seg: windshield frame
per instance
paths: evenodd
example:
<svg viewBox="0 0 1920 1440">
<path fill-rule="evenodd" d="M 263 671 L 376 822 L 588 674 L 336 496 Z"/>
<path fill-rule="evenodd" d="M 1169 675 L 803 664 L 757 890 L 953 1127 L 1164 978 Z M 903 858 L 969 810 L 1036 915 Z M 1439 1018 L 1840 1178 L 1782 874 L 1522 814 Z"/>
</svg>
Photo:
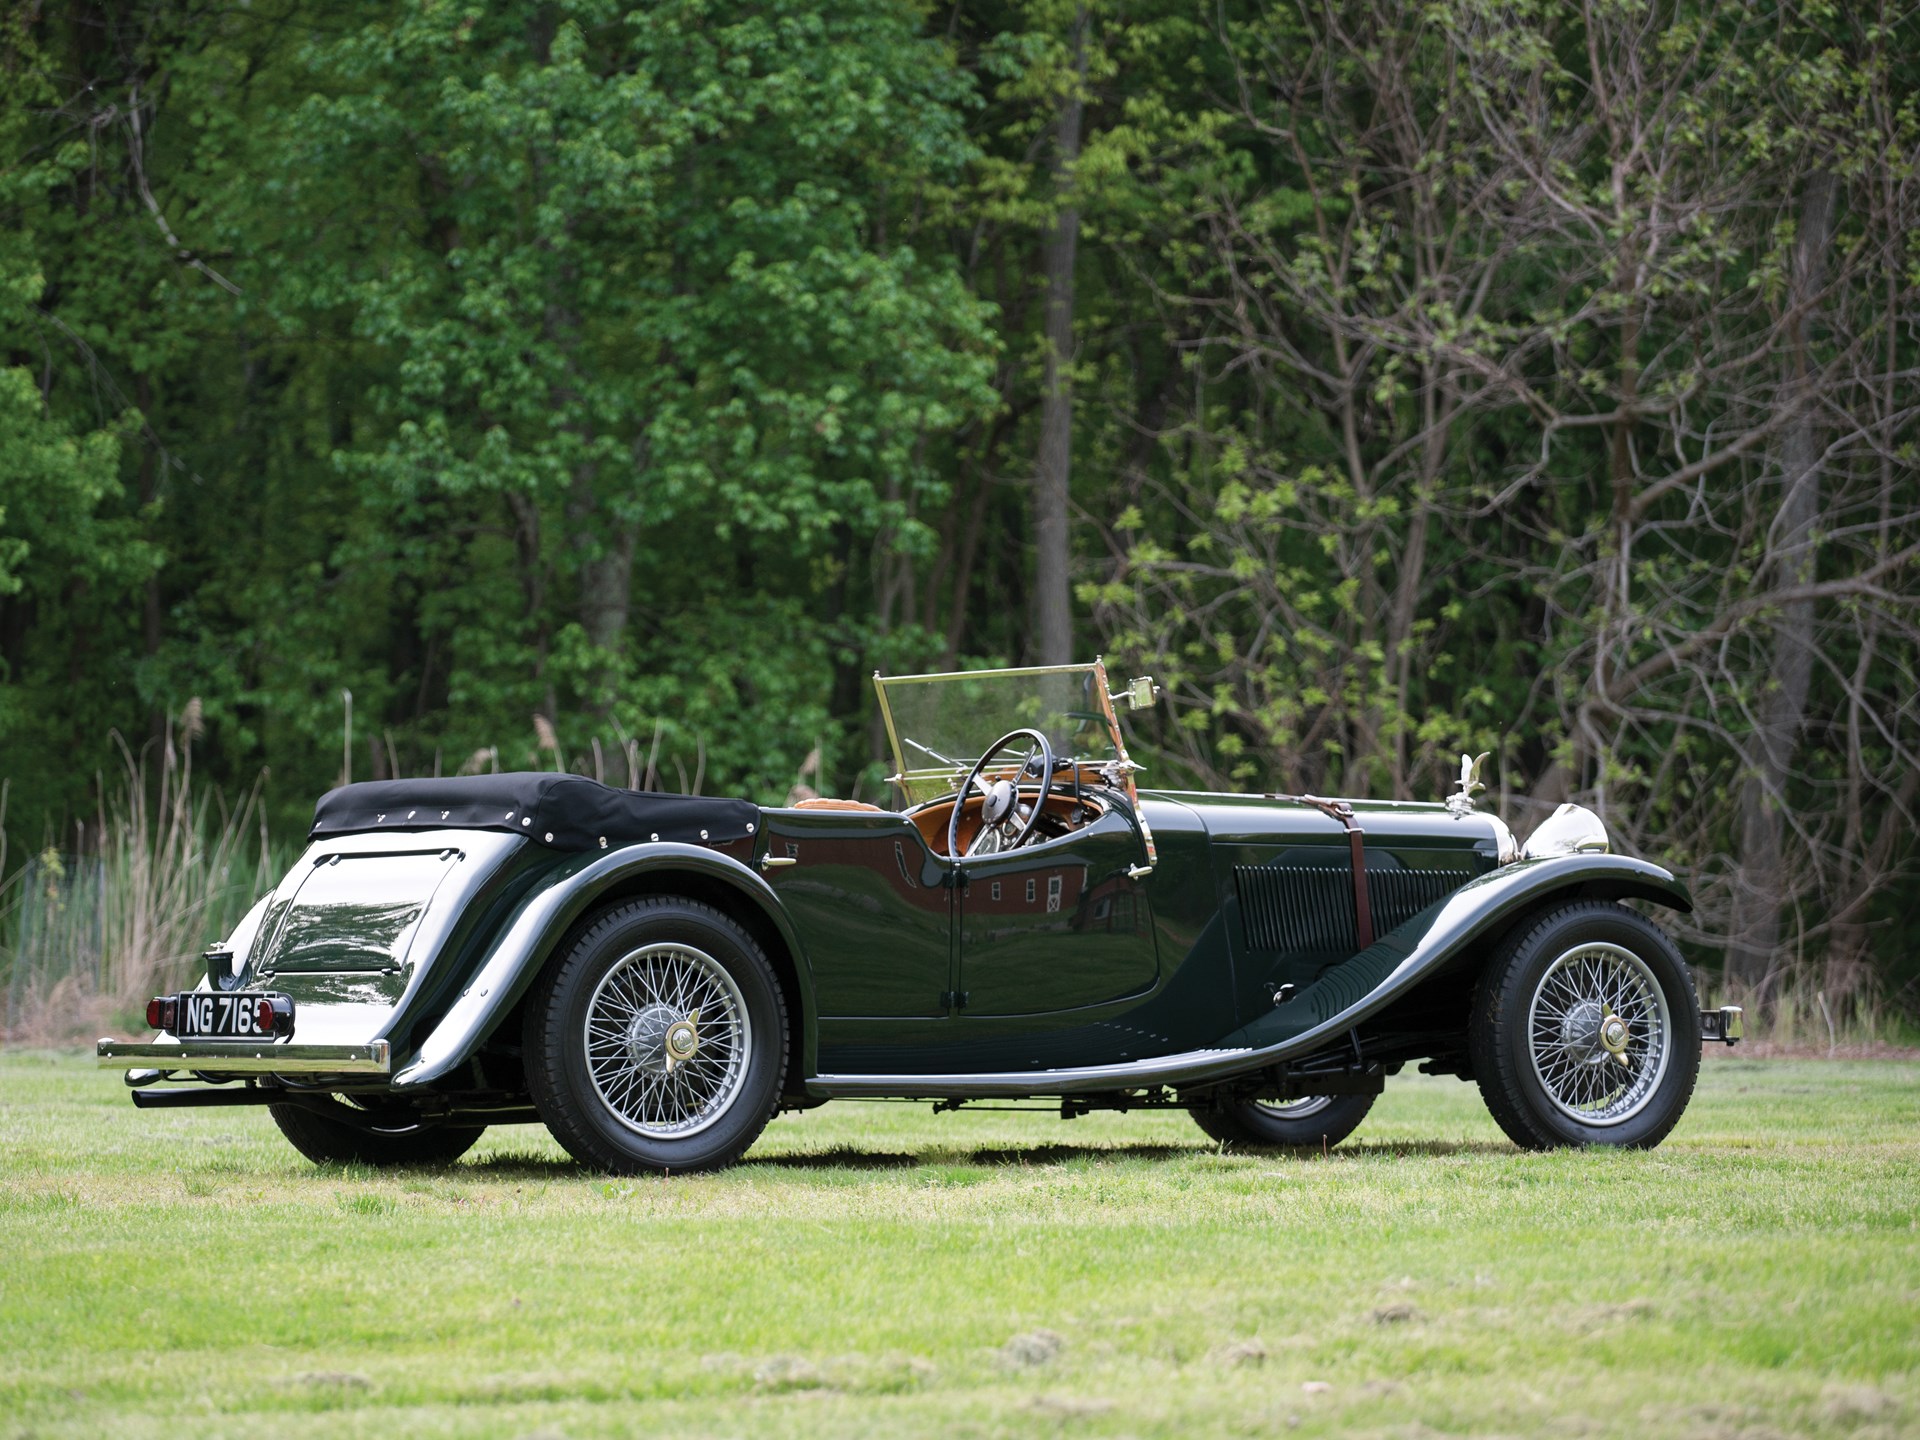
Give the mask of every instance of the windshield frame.
<svg viewBox="0 0 1920 1440">
<path fill-rule="evenodd" d="M 910 807 L 955 794 L 980 755 L 954 756 L 952 765 L 908 765 L 888 690 L 889 686 L 1072 674 L 1092 676 L 1094 693 L 1113 751 L 1113 757 L 1072 757 L 1106 783 L 1125 792 L 1130 803 L 1138 807 L 1133 777 L 1134 765 L 1128 754 L 1111 696 L 1103 660 L 1096 658 L 1093 662 L 1048 666 L 1003 668 L 893 676 L 886 676 L 876 670 L 873 677 L 896 771 L 887 779 L 898 788 Z M 1018 727 L 1003 720 L 999 735 Z M 1011 772 L 1016 762 L 1010 760 L 1005 768 Z"/>
</svg>

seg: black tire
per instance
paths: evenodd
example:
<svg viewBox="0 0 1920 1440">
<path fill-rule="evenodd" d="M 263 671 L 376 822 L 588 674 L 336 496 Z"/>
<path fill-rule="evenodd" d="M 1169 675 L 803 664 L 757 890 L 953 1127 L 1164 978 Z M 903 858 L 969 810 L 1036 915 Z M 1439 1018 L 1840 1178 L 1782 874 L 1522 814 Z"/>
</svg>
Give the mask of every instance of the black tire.
<svg viewBox="0 0 1920 1440">
<path fill-rule="evenodd" d="M 1581 901 L 1558 906 L 1520 925 L 1477 982 L 1468 1036 L 1475 1077 L 1494 1120 L 1517 1145 L 1531 1150 L 1599 1145 L 1652 1148 L 1674 1128 L 1691 1097 L 1700 1065 L 1701 1021 L 1690 974 L 1672 942 L 1655 923 L 1615 902 Z M 1610 1015 L 1621 1022 L 1608 1037 L 1599 1033 Z"/>
<path fill-rule="evenodd" d="M 352 1106 L 331 1096 L 308 1103 L 276 1103 L 268 1106 L 269 1113 L 284 1135 L 305 1158 L 317 1164 L 359 1164 L 383 1168 L 412 1165 L 437 1166 L 451 1164 L 470 1149 L 484 1133 L 485 1126 L 434 1125 L 399 1134 L 372 1133 L 344 1117 L 378 1115 L 378 1108 Z M 393 1123 L 404 1123 L 405 1115 L 397 1112 Z"/>
<path fill-rule="evenodd" d="M 657 897 L 620 904 L 598 915 L 550 962 L 528 1001 L 524 1037 L 528 1084 L 537 1110 L 558 1142 L 585 1167 L 612 1173 L 681 1173 L 721 1168 L 737 1160 L 758 1137 L 778 1106 L 788 1053 L 786 1005 L 771 965 L 751 935 L 711 906 L 676 897 Z M 676 963 L 689 966 L 704 1002 L 683 1017 L 651 987 Z M 669 1041 L 694 1046 L 677 1073 L 665 1064 Z M 590 1010 L 598 1027 L 591 1064 L 587 1031 Z"/>
<path fill-rule="evenodd" d="M 1216 1141 L 1240 1149 L 1329 1148 L 1347 1138 L 1368 1114 L 1375 1097 L 1371 1095 L 1318 1096 L 1291 1102 L 1245 1101 L 1219 1107 L 1190 1106 L 1190 1113 L 1201 1129 Z"/>
</svg>

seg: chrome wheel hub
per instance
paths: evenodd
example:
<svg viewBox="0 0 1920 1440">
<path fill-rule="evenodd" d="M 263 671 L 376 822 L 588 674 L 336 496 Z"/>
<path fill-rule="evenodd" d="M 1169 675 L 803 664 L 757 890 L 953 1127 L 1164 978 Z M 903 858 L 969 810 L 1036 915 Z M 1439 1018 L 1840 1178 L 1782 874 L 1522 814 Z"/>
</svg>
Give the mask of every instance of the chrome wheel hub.
<svg viewBox="0 0 1920 1440">
<path fill-rule="evenodd" d="M 702 1131 L 725 1115 L 744 1085 L 751 1042 L 751 1025 L 742 993 L 731 975 L 711 955 L 687 945 L 655 944 L 633 951 L 611 968 L 590 997 L 584 1029 L 588 1070 L 596 1092 L 614 1118 L 626 1127 L 651 1138 L 679 1138 Z"/>
<path fill-rule="evenodd" d="M 1591 1127 L 1621 1124 L 1646 1108 L 1664 1075 L 1674 1042 L 1671 1017 L 1664 993 L 1643 959 L 1623 947 L 1598 941 L 1573 948 L 1554 960 L 1536 987 L 1528 1012 L 1528 1044 L 1534 1072 L 1549 1103 L 1569 1117 Z"/>
<path fill-rule="evenodd" d="M 668 1069 L 692 1059 L 698 1052 L 698 1011 L 686 1020 L 677 1021 L 667 1028 L 664 1040 L 665 1064 Z"/>
<path fill-rule="evenodd" d="M 1625 1021 L 1614 1015 L 1608 1015 L 1598 1030 L 1599 1041 L 1611 1057 L 1619 1061 L 1626 1062 L 1626 1053 L 1631 1037 L 1631 1032 Z"/>
</svg>

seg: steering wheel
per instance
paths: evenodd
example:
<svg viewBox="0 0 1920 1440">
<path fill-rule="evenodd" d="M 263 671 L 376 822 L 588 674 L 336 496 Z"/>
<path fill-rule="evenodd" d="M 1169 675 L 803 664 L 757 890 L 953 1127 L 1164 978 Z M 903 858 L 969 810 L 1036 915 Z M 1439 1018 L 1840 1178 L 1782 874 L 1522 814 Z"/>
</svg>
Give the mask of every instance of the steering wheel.
<svg viewBox="0 0 1920 1440">
<path fill-rule="evenodd" d="M 960 856 L 959 831 L 964 799 L 977 786 L 984 794 L 981 824 L 964 854 L 997 853 L 1018 848 L 1032 837 L 1043 809 L 1043 803 L 1052 780 L 1054 759 L 1048 738 L 1034 729 L 1018 729 L 997 740 L 974 764 L 956 797 L 949 824 L 948 855 Z M 1003 778 L 988 786 L 982 774 L 996 756 L 1022 739 L 1027 742 L 1027 754 L 1013 778 Z M 1039 777 L 1042 788 L 1030 811 L 1019 805 L 1018 779 L 1033 773 Z M 991 848 L 983 851 L 990 833 L 998 838 Z"/>
</svg>

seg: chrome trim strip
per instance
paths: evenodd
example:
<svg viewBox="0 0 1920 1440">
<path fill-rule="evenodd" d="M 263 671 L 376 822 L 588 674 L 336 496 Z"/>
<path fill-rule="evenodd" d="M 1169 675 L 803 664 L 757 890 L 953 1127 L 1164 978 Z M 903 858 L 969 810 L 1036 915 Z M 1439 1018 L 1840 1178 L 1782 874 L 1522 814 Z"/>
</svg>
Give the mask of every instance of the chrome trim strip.
<svg viewBox="0 0 1920 1440">
<path fill-rule="evenodd" d="M 1395 967 L 1355 1003 L 1305 1031 L 1266 1045 L 1223 1045 L 1124 1063 L 1042 1070 L 964 1074 L 822 1074 L 806 1079 L 808 1094 L 828 1098 L 1007 1098 L 1062 1095 L 1153 1086 L 1202 1084 L 1227 1078 L 1319 1050 L 1389 1003 L 1422 976 L 1455 956 L 1477 937 L 1485 924 L 1522 912 L 1531 902 L 1566 888 L 1609 885 L 1625 893 L 1666 892 L 1670 904 L 1689 906 L 1684 889 L 1668 871 L 1646 862 L 1618 856 L 1583 855 L 1550 860 L 1523 861 L 1492 871 L 1455 891 L 1441 905 L 1432 922 Z M 1274 1010 L 1226 1038 L 1256 1038 L 1286 1012 Z M 1375 946 L 1394 943 L 1391 934 Z"/>
<path fill-rule="evenodd" d="M 1261 1053 L 1248 1048 L 1216 1048 L 1183 1052 L 1150 1060 L 1065 1069 L 944 1075 L 819 1075 L 806 1080 L 808 1094 L 833 1098 L 1019 1098 L 1130 1088 L 1192 1079 L 1201 1074 L 1228 1075 L 1259 1066 Z"/>
<path fill-rule="evenodd" d="M 1024 667 L 1003 667 L 951 672 L 930 672 L 884 676 L 878 669 L 874 673 L 875 681 L 917 681 L 992 678 L 1019 675 L 1054 674 L 1090 671 L 1103 662 L 1099 658 L 1094 661 Z"/>
<path fill-rule="evenodd" d="M 97 1043 L 96 1060 L 101 1067 L 152 1068 L 163 1071 L 200 1070 L 230 1074 L 391 1074 L 391 1052 L 388 1040 L 375 1040 L 363 1045 L 273 1044 L 251 1041 L 199 1041 L 189 1044 L 123 1042 L 102 1038 Z"/>
</svg>

